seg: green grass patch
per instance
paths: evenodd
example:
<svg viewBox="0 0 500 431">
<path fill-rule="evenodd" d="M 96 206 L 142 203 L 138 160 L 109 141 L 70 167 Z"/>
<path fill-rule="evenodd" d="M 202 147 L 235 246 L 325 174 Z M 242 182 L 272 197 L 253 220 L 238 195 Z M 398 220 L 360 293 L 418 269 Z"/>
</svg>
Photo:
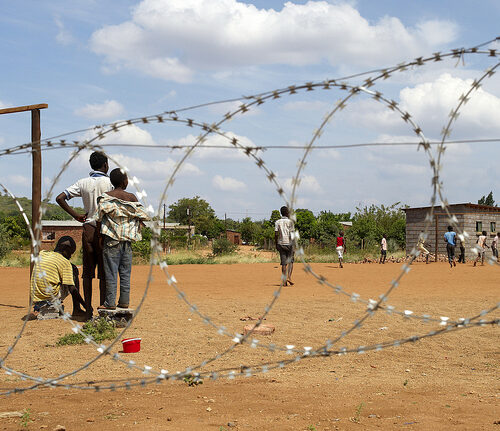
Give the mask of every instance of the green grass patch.
<svg viewBox="0 0 500 431">
<path fill-rule="evenodd" d="M 92 336 L 95 342 L 99 343 L 105 340 L 111 340 L 117 337 L 117 332 L 115 324 L 103 318 L 99 318 L 85 323 L 82 328 L 82 333 L 89 336 Z M 59 338 L 56 344 L 57 346 L 85 344 L 85 338 L 82 334 L 76 333 L 69 333 Z"/>
</svg>

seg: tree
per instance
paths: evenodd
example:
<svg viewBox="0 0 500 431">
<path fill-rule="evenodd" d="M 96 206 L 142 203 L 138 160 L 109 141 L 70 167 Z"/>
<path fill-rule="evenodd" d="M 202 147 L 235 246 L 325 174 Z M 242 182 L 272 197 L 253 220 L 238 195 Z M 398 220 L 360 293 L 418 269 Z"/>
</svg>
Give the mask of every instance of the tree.
<svg viewBox="0 0 500 431">
<path fill-rule="evenodd" d="M 281 218 L 281 216 L 280 211 L 276 210 L 273 210 L 271 214 L 270 221 L 269 219 L 270 224 L 274 227 L 276 221 Z"/>
<path fill-rule="evenodd" d="M 194 225 L 197 232 L 210 238 L 213 238 L 224 231 L 224 222 L 217 219 L 214 211 L 208 202 L 196 195 L 194 198 L 184 198 L 180 199 L 175 203 L 169 206 L 168 220 L 176 222 L 185 225 L 189 224 Z"/>
<path fill-rule="evenodd" d="M 490 191 L 490 192 L 486 197 L 484 196 L 480 197 L 482 198 L 478 200 L 478 204 L 483 205 L 491 206 L 495 206 L 495 202 L 494 200 L 492 191 Z"/>
<path fill-rule="evenodd" d="M 334 214 L 328 211 L 321 211 L 317 218 L 316 226 L 314 234 L 314 238 L 322 245 L 325 246 L 333 243 L 341 230 L 341 226 L 339 222 L 339 216 L 344 216 L 342 215 Z M 344 221 L 344 218 L 341 219 Z"/>
<path fill-rule="evenodd" d="M 298 231 L 301 238 L 308 239 L 314 237 L 315 230 L 316 226 L 316 219 L 314 215 L 310 210 L 306 209 L 298 209 L 295 211 L 296 219 L 295 227 Z"/>
<path fill-rule="evenodd" d="M 247 243 L 251 243 L 256 242 L 259 229 L 258 225 L 251 220 L 250 217 L 245 217 L 242 221 L 240 225 L 240 229 L 242 240 Z"/>
</svg>

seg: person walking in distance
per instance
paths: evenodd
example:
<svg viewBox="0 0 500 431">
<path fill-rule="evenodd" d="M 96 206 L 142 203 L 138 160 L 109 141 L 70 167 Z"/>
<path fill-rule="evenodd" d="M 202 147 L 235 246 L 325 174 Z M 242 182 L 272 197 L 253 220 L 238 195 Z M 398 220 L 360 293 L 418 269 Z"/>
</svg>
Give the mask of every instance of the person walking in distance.
<svg viewBox="0 0 500 431">
<path fill-rule="evenodd" d="M 487 238 L 486 233 L 486 231 L 482 231 L 482 234 L 478 236 L 477 242 L 477 246 L 478 254 L 473 266 L 475 267 L 478 261 L 481 260 L 481 265 L 484 266 L 484 260 L 486 248 L 489 248 L 486 242 Z"/>
<path fill-rule="evenodd" d="M 448 260 L 451 268 L 456 265 L 455 258 L 454 252 L 455 254 L 456 238 L 456 234 L 453 230 L 453 226 L 448 226 L 448 230 L 444 235 L 444 240 L 446 244 L 446 247 L 448 256 Z"/>
<path fill-rule="evenodd" d="M 459 244 L 460 253 L 458 261 L 460 263 L 465 263 L 465 239 L 463 235 L 461 236 L 459 236 L 460 243 Z"/>
<path fill-rule="evenodd" d="M 387 239 L 385 234 L 384 233 L 381 242 L 381 254 L 379 262 L 379 264 L 385 264 L 386 257 L 387 253 Z"/>
<path fill-rule="evenodd" d="M 285 286 L 294 284 L 291 279 L 293 269 L 294 255 L 294 251 L 292 235 L 294 231 L 294 226 L 293 222 L 289 217 L 289 210 L 286 206 L 282 206 L 280 212 L 282 217 L 275 222 L 275 240 L 276 248 L 280 255 L 280 260 L 282 271 L 282 277 L 283 285 Z"/>
<path fill-rule="evenodd" d="M 421 252 L 420 253 L 424 255 L 425 257 L 426 264 L 430 263 L 429 262 L 429 256 L 430 252 L 425 248 L 425 241 L 423 237 L 424 232 L 422 230 L 417 243 L 417 250 Z"/>
<path fill-rule="evenodd" d="M 99 304 L 102 305 L 105 300 L 106 286 L 103 265 L 102 249 L 99 230 L 96 227 L 96 220 L 93 218 L 96 213 L 97 205 L 97 198 L 106 192 L 111 191 L 113 187 L 107 174 L 109 168 L 107 156 L 99 152 L 95 152 L 91 154 L 89 161 L 92 169 L 88 177 L 79 180 L 56 197 L 56 202 L 70 215 L 76 220 L 83 223 L 82 235 L 83 269 L 82 273 L 84 298 L 87 309 L 91 309 L 92 297 L 92 281 L 95 276 L 95 270 L 97 266 L 97 275 L 99 279 L 100 299 Z M 67 201 L 75 197 L 82 197 L 85 214 L 80 214 L 70 207 Z"/>
<path fill-rule="evenodd" d="M 498 232 L 497 232 L 492 240 L 491 246 L 491 250 L 494 257 L 495 257 L 496 261 L 498 261 L 498 238 L 499 240 Z"/>
<path fill-rule="evenodd" d="M 346 251 L 346 242 L 344 236 L 344 232 L 341 231 L 336 239 L 336 250 L 338 254 L 339 262 L 339 267 L 343 269 L 343 263 L 342 265 L 343 259 L 343 255 Z"/>
</svg>

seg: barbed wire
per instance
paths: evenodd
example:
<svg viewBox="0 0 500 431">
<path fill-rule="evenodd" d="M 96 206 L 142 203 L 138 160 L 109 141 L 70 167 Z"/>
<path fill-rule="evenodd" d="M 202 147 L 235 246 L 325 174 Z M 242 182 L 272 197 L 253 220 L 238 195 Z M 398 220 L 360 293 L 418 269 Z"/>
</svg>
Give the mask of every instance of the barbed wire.
<svg viewBox="0 0 500 431">
<path fill-rule="evenodd" d="M 35 382 L 31 387 L 4 389 L 2 394 L 22 392 L 42 386 L 101 390 L 106 389 L 129 388 L 167 380 L 177 380 L 187 375 L 194 375 L 195 379 L 244 376 L 279 368 L 304 359 L 377 350 L 398 346 L 460 329 L 499 324 L 499 319 L 484 320 L 485 316 L 499 309 L 500 303 L 467 318 L 451 319 L 445 316 L 435 317 L 426 314 L 418 315 L 409 310 L 399 310 L 385 303 L 420 253 L 413 247 L 409 261 L 403 265 L 401 271 L 388 288 L 377 300 L 361 298 L 359 294 L 346 291 L 342 286 L 328 281 L 326 277 L 315 273 L 305 260 L 303 248 L 297 246 L 297 253 L 304 265 L 304 270 L 314 276 L 319 283 L 350 299 L 353 304 L 363 304 L 366 308 L 359 318 L 354 321 L 351 327 L 322 346 L 298 348 L 291 344 L 283 346 L 262 343 L 252 335 L 270 312 L 280 295 L 285 279 L 283 279 L 251 331 L 244 335 L 231 332 L 223 326 L 214 323 L 212 318 L 197 307 L 179 287 L 177 281 L 162 256 L 159 238 L 161 227 L 157 223 L 153 229 L 151 261 L 145 291 L 132 318 L 114 340 L 108 345 L 96 343 L 91 336 L 83 334 L 81 326 L 72 322 L 68 313 L 64 312 L 61 302 L 52 294 L 52 301 L 75 332 L 83 335 L 85 342 L 97 349 L 97 355 L 82 366 L 53 378 L 35 377 L 7 366 L 6 361 L 24 332 L 26 325 L 25 321 L 6 354 L 0 361 L 0 365 L 7 373 Z M 394 67 L 361 73 L 349 77 L 369 76 L 361 86 L 333 80 L 298 85 L 245 97 L 248 101 L 216 123 L 210 124 L 180 118 L 177 113 L 220 103 L 233 102 L 242 98 L 203 104 L 151 116 L 137 118 L 97 127 L 95 137 L 84 141 L 41 140 L 42 149 L 73 148 L 73 152 L 54 179 L 47 195 L 47 202 L 62 175 L 82 150 L 98 150 L 106 153 L 105 148 L 120 144 L 94 144 L 124 127 L 140 123 L 182 123 L 189 127 L 198 127 L 202 131 L 193 145 L 171 147 L 186 151 L 167 179 L 156 214 L 158 216 L 178 173 L 182 166 L 195 150 L 202 148 L 210 134 L 216 134 L 228 140 L 229 145 L 219 147 L 238 149 L 254 161 L 289 207 L 294 218 L 294 206 L 301 175 L 306 165 L 306 159 L 311 151 L 322 148 L 346 148 L 360 146 L 387 145 L 416 145 L 427 153 L 433 174 L 432 185 L 431 209 L 426 220 L 424 233 L 420 236 L 425 239 L 432 220 L 432 214 L 438 196 L 451 224 L 459 230 L 458 221 L 450 212 L 439 177 L 444 144 L 460 109 L 485 78 L 492 77 L 500 63 L 487 70 L 479 80 L 473 82 L 470 90 L 461 96 L 458 106 L 453 110 L 440 142 L 430 142 L 408 112 L 402 110 L 395 101 L 387 98 L 379 91 L 369 90 L 380 80 L 390 78 L 394 73 L 448 58 L 463 59 L 466 54 L 480 54 L 497 57 L 496 49 L 479 50 L 498 38 L 472 48 L 453 50 L 447 53 L 436 53 L 426 58 L 421 57 Z M 189 310 L 218 333 L 231 339 L 233 344 L 222 352 L 173 374 L 165 370 L 154 370 L 152 366 L 139 366 L 110 350 L 130 326 L 140 311 L 153 278 L 152 271 L 158 264 L 166 276 L 167 284 L 177 292 L 178 298 L 188 306 Z M 257 153 L 269 148 L 288 148 L 288 146 L 245 146 L 235 137 L 219 129 L 224 123 L 256 106 L 302 91 L 333 88 L 349 93 L 335 105 L 334 109 L 327 114 L 307 146 L 289 146 L 305 150 L 294 178 L 290 200 L 277 180 L 277 176 Z M 345 108 L 350 99 L 360 94 L 366 94 L 399 114 L 419 138 L 418 143 L 373 143 L 320 146 L 315 144 L 334 114 Z M 385 311 L 387 315 L 419 320 L 423 323 L 436 324 L 441 328 L 427 333 L 371 345 L 348 348 L 332 349 L 336 344 L 358 329 L 379 311 Z M 100 385 L 98 381 L 87 382 L 87 386 L 60 382 L 76 375 L 104 356 L 152 377 L 144 378 L 128 377 L 116 380 L 110 385 Z M 253 348 L 264 348 L 269 351 L 295 355 L 293 359 L 276 361 L 241 368 L 221 368 L 215 371 L 203 372 L 198 370 L 218 360 L 244 343 Z M 41 219 L 45 209 L 44 202 L 32 229 L 20 203 L 4 185 L 0 186 L 15 202 L 29 228 L 33 247 L 32 260 L 35 266 L 35 274 L 49 285 L 39 265 Z M 1 150 L 0 156 L 32 151 L 30 143 Z M 138 197 L 145 202 L 147 193 L 133 175 L 129 182 L 136 188 Z M 485 140 L 455 140 L 455 144 L 473 142 L 497 142 L 498 138 Z M 437 160 L 431 152 L 432 145 L 439 147 Z M 124 171 L 130 170 L 108 155 L 111 160 Z M 153 216 L 154 208 L 146 203 L 146 208 Z M 294 235 L 293 241 L 298 245 L 298 235 Z M 157 148 L 171 148 L 167 146 L 153 146 Z M 467 232 L 459 231 L 462 238 Z M 31 295 L 28 310 L 32 307 Z M 57 136 L 67 136 L 73 132 Z"/>
</svg>

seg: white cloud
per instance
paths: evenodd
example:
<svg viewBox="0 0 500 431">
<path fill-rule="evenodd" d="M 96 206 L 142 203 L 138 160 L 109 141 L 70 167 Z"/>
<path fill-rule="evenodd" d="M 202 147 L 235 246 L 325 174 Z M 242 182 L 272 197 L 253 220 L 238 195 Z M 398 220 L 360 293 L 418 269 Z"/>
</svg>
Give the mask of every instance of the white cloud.
<svg viewBox="0 0 500 431">
<path fill-rule="evenodd" d="M 121 115 L 125 112 L 124 107 L 118 102 L 114 100 L 107 100 L 102 103 L 92 104 L 88 104 L 81 108 L 75 110 L 74 113 L 79 116 L 85 117 L 90 119 L 97 120 L 112 118 L 115 118 Z"/>
<path fill-rule="evenodd" d="M 6 177 L 1 179 L 1 183 L 6 187 L 11 189 L 13 185 L 18 186 L 30 186 L 31 184 L 31 178 L 28 176 L 21 175 L 17 174 L 13 175 L 9 175 Z"/>
<path fill-rule="evenodd" d="M 312 194 L 322 194 L 323 190 L 320 184 L 314 175 L 305 175 L 301 177 L 300 182 L 295 192 L 303 196 L 303 194 L 311 193 Z M 283 183 L 283 187 L 287 193 L 291 193 L 293 186 L 293 178 L 287 178 Z"/>
<path fill-rule="evenodd" d="M 220 190 L 225 191 L 236 191 L 241 190 L 246 188 L 245 183 L 230 177 L 224 177 L 217 175 L 213 177 L 212 182 L 213 186 Z"/>
<path fill-rule="evenodd" d="M 171 158 L 167 158 L 162 160 L 148 160 L 121 154 L 110 154 L 110 159 L 117 162 L 120 167 L 125 167 L 129 169 L 129 175 L 147 179 L 156 179 L 161 182 L 168 178 L 176 165 L 176 161 Z M 179 173 L 182 175 L 200 175 L 201 173 L 200 169 L 192 163 L 184 162 Z"/>
<path fill-rule="evenodd" d="M 390 64 L 403 58 L 420 55 L 454 40 L 457 34 L 457 27 L 454 23 L 444 20 L 421 21 L 415 28 L 405 27 L 398 18 L 386 16 L 374 24 L 362 17 L 352 4 L 345 2 L 309 1 L 305 4 L 285 3 L 282 10 L 260 9 L 253 5 L 231 0 L 144 0 L 133 10 L 131 20 L 117 25 L 104 26 L 92 35 L 90 43 L 91 49 L 105 58 L 106 69 L 113 71 L 123 67 L 139 70 L 148 75 L 178 82 L 190 82 L 197 71 L 223 71 L 230 68 L 260 65 L 281 64 L 302 66 L 321 63 L 326 60 L 332 65 L 349 64 L 355 66 L 370 66 Z"/>
<path fill-rule="evenodd" d="M 55 16 L 54 21 L 58 29 L 58 32 L 56 36 L 56 41 L 60 44 L 65 46 L 70 44 L 74 42 L 74 39 L 70 32 L 66 29 L 62 21 L 57 17 L 56 18 Z"/>
<path fill-rule="evenodd" d="M 243 160 L 249 157 L 240 149 L 235 149 L 234 145 L 231 144 L 231 140 L 234 138 L 238 139 L 239 144 L 245 147 L 255 147 L 255 145 L 248 137 L 237 135 L 231 132 L 227 132 L 224 134 L 228 137 L 216 134 L 212 134 L 207 137 L 205 142 L 197 147 L 192 156 L 199 159 L 211 159 L 215 160 L 226 159 L 238 159 Z M 190 134 L 180 139 L 174 140 L 168 140 L 164 143 L 171 145 L 194 145 L 198 137 Z"/>
<path fill-rule="evenodd" d="M 8 106 L 8 105 L 0 100 L 0 109 L 5 108 L 9 107 Z"/>
</svg>

